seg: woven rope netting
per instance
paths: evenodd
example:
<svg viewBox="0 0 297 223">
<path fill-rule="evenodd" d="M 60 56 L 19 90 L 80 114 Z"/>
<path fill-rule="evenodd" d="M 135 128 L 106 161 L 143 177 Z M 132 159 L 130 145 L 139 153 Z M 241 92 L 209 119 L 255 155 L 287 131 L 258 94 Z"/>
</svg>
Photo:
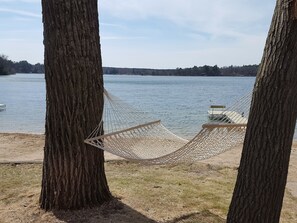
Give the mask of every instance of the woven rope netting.
<svg viewBox="0 0 297 223">
<path fill-rule="evenodd" d="M 84 142 L 126 159 L 149 164 L 162 164 L 182 162 L 191 162 L 206 159 L 224 152 L 243 142 L 246 126 L 250 103 L 251 95 L 245 96 L 228 108 L 221 111 L 214 111 L 211 122 L 203 125 L 201 130 L 193 139 L 189 140 L 184 139 L 176 135 L 170 131 L 162 124 L 160 120 L 154 120 L 146 113 L 138 110 L 132 107 L 121 100 L 105 91 L 104 94 L 104 110 L 102 120 L 96 128 Z"/>
</svg>

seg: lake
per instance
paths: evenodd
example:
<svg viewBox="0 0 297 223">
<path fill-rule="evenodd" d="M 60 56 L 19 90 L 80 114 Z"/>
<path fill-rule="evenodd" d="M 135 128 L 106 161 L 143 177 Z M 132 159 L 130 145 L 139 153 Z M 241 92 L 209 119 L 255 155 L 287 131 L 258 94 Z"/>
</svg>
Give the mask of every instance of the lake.
<svg viewBox="0 0 297 223">
<path fill-rule="evenodd" d="M 122 99 L 133 106 L 141 110 L 146 112 L 156 119 L 161 119 L 164 125 L 173 132 L 185 138 L 191 138 L 201 129 L 201 125 L 208 121 L 207 113 L 208 109 L 211 104 L 218 104 L 231 105 L 234 101 L 252 90 L 255 79 L 254 77 L 190 77 L 164 76 L 160 77 L 150 76 L 108 75 L 104 75 L 105 88 L 114 95 Z M 43 74 L 17 74 L 8 76 L 0 76 L 0 103 L 6 104 L 6 110 L 0 112 L 0 132 L 44 133 L 45 119 L 45 82 Z"/>
</svg>

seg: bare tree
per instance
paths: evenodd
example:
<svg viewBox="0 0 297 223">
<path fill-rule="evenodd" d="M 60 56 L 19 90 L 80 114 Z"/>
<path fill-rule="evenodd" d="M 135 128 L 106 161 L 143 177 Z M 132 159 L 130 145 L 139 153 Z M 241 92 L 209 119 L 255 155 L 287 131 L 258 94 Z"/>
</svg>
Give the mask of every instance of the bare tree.
<svg viewBox="0 0 297 223">
<path fill-rule="evenodd" d="M 254 88 L 253 97 L 249 119 L 237 180 L 229 210 L 227 222 L 262 222 L 269 222 L 270 223 L 279 222 L 287 177 L 292 142 L 297 114 L 297 21 L 296 0 L 277 0 L 273 18 L 267 40 L 261 64 L 257 76 L 256 82 Z"/>
<path fill-rule="evenodd" d="M 103 82 L 98 19 L 98 11 L 97 0 L 42 0 L 44 32 L 46 95 L 46 122 L 42 188 L 40 198 L 40 204 L 42 209 L 76 209 L 100 205 L 111 198 L 104 170 L 104 160 L 103 151 L 85 145 L 84 140 L 101 119 L 103 107 Z"/>
</svg>

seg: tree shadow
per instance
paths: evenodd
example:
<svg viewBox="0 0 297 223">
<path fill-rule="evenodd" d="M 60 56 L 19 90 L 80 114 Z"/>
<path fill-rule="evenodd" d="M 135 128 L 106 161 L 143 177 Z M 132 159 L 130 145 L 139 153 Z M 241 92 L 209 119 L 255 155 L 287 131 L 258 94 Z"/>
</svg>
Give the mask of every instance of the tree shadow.
<svg viewBox="0 0 297 223">
<path fill-rule="evenodd" d="M 135 210 L 127 205 L 116 199 L 111 200 L 111 201 L 104 204 L 100 207 L 96 208 L 80 210 L 72 211 L 54 211 L 52 212 L 56 218 L 58 220 L 69 223 L 157 223 L 157 221 L 151 219 Z M 224 223 L 226 220 L 211 212 L 207 210 L 203 210 L 205 211 L 186 214 L 165 222 L 163 223 Z"/>
<path fill-rule="evenodd" d="M 225 223 L 226 221 L 226 220 L 211 212 L 207 210 L 205 210 L 201 212 L 192 213 L 183 215 L 172 220 L 167 221 L 166 223 Z"/>
<path fill-rule="evenodd" d="M 157 222 L 149 218 L 116 199 L 114 199 L 102 205 L 101 207 L 81 210 L 71 211 L 53 211 L 53 213 L 58 220 L 69 223 L 127 223 L 157 223 Z"/>
</svg>

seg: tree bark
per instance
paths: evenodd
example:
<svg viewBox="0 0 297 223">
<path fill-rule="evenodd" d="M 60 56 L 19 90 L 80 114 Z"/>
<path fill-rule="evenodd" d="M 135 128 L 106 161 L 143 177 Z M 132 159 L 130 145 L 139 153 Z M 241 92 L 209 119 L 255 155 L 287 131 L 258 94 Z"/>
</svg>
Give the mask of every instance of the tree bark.
<svg viewBox="0 0 297 223">
<path fill-rule="evenodd" d="M 296 13 L 295 9 L 296 1 L 288 0 L 278 0 L 274 13 L 261 64 L 258 72 L 254 90 L 249 119 L 237 180 L 229 210 L 227 222 L 235 222 L 248 223 L 255 222 L 268 223 L 279 222 L 287 177 L 291 149 L 297 114 L 297 30 Z"/>
<path fill-rule="evenodd" d="M 104 155 L 102 151 L 84 144 L 84 140 L 96 126 L 101 119 L 103 108 L 103 78 L 100 45 L 97 0 L 42 0 L 44 32 L 46 95 L 46 119 L 44 156 L 42 186 L 40 198 L 40 206 L 44 209 L 78 209 L 88 207 L 97 206 L 111 199 L 111 194 L 108 187 L 104 169 Z"/>
</svg>

